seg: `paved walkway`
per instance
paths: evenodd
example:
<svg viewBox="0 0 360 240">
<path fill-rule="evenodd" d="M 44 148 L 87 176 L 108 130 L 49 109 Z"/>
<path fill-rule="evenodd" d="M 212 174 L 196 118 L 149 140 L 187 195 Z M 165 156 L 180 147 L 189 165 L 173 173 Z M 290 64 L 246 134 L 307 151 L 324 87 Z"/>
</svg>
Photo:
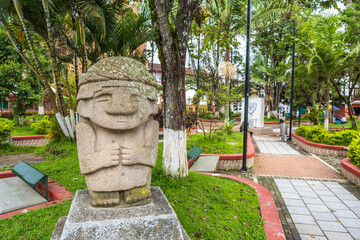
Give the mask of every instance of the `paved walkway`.
<svg viewBox="0 0 360 240">
<path fill-rule="evenodd" d="M 339 173 L 335 171 L 323 162 L 314 157 L 310 156 L 306 156 L 296 155 L 292 156 L 286 155 L 278 155 L 260 154 L 255 155 L 255 171 L 257 175 L 292 177 L 319 178 L 322 179 L 344 179 Z"/>
<path fill-rule="evenodd" d="M 253 136 L 253 140 L 257 154 L 255 158 L 255 167 L 251 169 L 251 173 L 242 173 L 238 171 L 219 171 L 223 173 L 243 177 L 259 183 L 267 188 L 273 195 L 283 228 L 287 239 L 333 239 L 340 240 L 353 239 L 360 240 L 360 188 L 347 181 L 338 170 L 340 165 L 341 158 L 335 158 L 331 156 L 318 158 L 318 156 L 312 155 L 300 149 L 295 145 L 290 143 L 280 142 L 280 137 L 273 138 L 274 136 L 265 137 Z M 263 153 L 264 149 L 261 145 L 272 143 L 281 143 L 286 145 L 286 149 L 292 148 L 297 154 L 289 154 L 292 150 L 282 153 Z"/>
<path fill-rule="evenodd" d="M 337 239 L 341 240 L 350 239 L 360 239 L 360 202 L 357 198 L 344 188 L 340 184 L 336 182 L 308 181 L 304 180 L 275 179 L 275 182 L 284 200 L 291 217 L 300 235 L 301 239 Z"/>
<path fill-rule="evenodd" d="M 269 154 L 273 154 L 292 155 L 300 155 L 300 153 L 296 151 L 286 143 L 279 139 L 281 138 L 271 138 L 256 136 L 252 137 L 256 142 L 259 149 L 260 153 Z"/>
</svg>

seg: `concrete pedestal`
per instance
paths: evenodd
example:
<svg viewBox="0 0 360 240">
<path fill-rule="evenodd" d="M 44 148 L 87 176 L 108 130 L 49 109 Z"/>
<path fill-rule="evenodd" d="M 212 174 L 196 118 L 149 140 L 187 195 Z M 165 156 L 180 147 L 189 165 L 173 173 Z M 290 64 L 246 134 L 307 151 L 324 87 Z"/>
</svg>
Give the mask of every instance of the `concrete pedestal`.
<svg viewBox="0 0 360 240">
<path fill-rule="evenodd" d="M 151 187 L 152 203 L 142 206 L 123 208 L 95 208 L 90 205 L 90 198 L 88 190 L 78 190 L 75 195 L 68 216 L 59 220 L 51 238 L 52 240 L 65 239 L 105 239 L 109 240 L 114 239 L 190 239 L 182 227 L 168 201 L 159 187 Z"/>
</svg>

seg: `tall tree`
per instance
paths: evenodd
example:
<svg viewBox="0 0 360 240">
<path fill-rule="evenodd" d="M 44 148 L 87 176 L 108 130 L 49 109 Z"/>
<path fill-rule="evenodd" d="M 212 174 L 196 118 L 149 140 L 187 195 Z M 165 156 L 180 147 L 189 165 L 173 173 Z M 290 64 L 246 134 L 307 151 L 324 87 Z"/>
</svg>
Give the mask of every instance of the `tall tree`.
<svg viewBox="0 0 360 240">
<path fill-rule="evenodd" d="M 155 39 L 159 52 L 159 56 L 161 64 L 163 92 L 164 96 L 164 141 L 163 164 L 164 171 L 169 175 L 173 177 L 184 177 L 188 175 L 186 144 L 186 110 L 185 87 L 185 62 L 187 50 L 187 43 L 195 10 L 199 4 L 199 0 L 180 0 L 176 1 L 170 0 L 150 0 L 149 4 L 151 11 L 152 28 L 153 28 Z M 176 3 L 177 9 L 173 8 Z"/>
<path fill-rule="evenodd" d="M 309 49 L 306 54 L 308 55 L 308 61 L 307 66 L 310 73 L 315 68 L 317 69 L 320 77 L 323 81 L 326 88 L 325 96 L 326 100 L 326 104 L 324 120 L 324 126 L 326 130 L 328 130 L 329 122 L 330 91 L 330 85 L 332 81 L 337 78 L 342 67 L 339 62 L 345 57 L 345 46 L 343 34 L 340 29 L 340 22 L 336 16 L 325 17 L 317 16 L 310 21 L 303 25 L 302 30 L 307 32 L 309 39 L 309 41 L 303 44 L 307 45 Z"/>
</svg>

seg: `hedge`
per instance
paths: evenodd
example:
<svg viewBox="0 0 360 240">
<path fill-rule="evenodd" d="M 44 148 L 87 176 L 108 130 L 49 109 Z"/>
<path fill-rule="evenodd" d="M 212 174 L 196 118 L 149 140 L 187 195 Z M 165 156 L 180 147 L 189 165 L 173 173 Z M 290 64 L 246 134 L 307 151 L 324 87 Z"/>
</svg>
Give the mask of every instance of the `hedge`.
<svg viewBox="0 0 360 240">
<path fill-rule="evenodd" d="M 360 167 L 360 139 L 356 139 L 349 145 L 348 156 L 351 160 L 352 163 L 357 166 Z"/>
<path fill-rule="evenodd" d="M 349 146 L 352 142 L 355 138 L 356 139 L 360 138 L 360 134 L 358 131 L 352 130 L 343 130 L 338 132 L 334 132 L 326 131 L 323 127 L 319 126 L 299 126 L 296 131 L 296 134 L 303 137 L 312 142 L 330 145 L 332 145 Z"/>
</svg>

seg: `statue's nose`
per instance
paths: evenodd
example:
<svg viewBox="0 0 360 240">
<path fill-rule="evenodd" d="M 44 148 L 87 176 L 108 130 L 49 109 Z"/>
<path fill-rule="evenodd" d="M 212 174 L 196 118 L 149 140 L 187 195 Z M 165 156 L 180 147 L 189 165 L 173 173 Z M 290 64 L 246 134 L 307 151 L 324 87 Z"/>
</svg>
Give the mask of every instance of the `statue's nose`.
<svg viewBox="0 0 360 240">
<path fill-rule="evenodd" d="M 125 94 L 115 94 L 113 95 L 112 96 L 112 101 L 109 103 L 105 109 L 106 113 L 110 114 L 111 115 L 129 115 L 135 113 L 137 109 L 136 107 L 131 100 L 131 95 Z"/>
</svg>

